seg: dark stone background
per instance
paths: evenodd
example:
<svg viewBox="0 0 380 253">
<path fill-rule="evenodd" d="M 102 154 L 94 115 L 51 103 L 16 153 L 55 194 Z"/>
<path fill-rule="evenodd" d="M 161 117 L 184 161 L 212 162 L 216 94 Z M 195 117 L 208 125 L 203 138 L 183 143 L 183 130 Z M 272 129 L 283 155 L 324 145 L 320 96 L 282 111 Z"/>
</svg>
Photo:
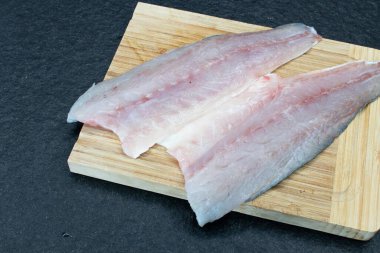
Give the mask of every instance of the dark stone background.
<svg viewBox="0 0 380 253">
<path fill-rule="evenodd" d="M 236 252 L 246 250 L 257 252 L 297 251 L 310 252 L 322 251 L 343 252 L 377 251 L 380 245 L 380 234 L 368 242 L 361 242 L 235 213 L 228 214 L 220 220 L 203 228 L 198 227 L 193 214 L 187 202 L 169 197 L 69 173 L 66 160 L 80 130 L 81 124 L 65 124 L 66 116 L 71 105 L 91 84 L 102 80 L 134 9 L 136 1 L 97 1 L 1 1 L 0 6 L 0 214 L 0 252 L 116 252 L 123 251 L 142 252 L 146 250 L 161 252 L 200 251 Z M 251 1 L 247 0 L 239 1 L 178 1 L 148 1 L 161 5 L 262 25 L 275 26 L 291 22 L 303 22 L 316 28 L 323 37 L 380 48 L 379 1 L 300 1 Z"/>
</svg>

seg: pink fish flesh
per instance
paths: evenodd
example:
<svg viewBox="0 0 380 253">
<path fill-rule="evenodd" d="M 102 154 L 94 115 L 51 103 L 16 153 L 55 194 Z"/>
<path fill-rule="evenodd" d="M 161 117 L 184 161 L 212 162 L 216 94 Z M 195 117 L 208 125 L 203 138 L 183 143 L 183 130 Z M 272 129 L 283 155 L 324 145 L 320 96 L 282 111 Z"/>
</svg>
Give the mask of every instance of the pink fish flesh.
<svg viewBox="0 0 380 253">
<path fill-rule="evenodd" d="M 167 148 L 168 153 L 175 157 L 179 163 L 186 180 L 190 179 L 198 169 L 196 162 L 206 153 L 219 141 L 226 135 L 232 132 L 249 117 L 253 115 L 274 99 L 279 91 L 278 81 L 280 77 L 274 74 L 270 74 L 262 77 L 255 81 L 251 81 L 247 89 L 236 95 L 230 96 L 229 100 L 210 111 L 202 117 L 195 120 L 159 143 L 163 146 Z"/>
<path fill-rule="evenodd" d="M 161 143 L 178 159 L 185 178 L 185 184 L 188 200 L 197 217 L 198 224 L 202 226 L 221 217 L 243 203 L 255 198 L 275 185 L 312 159 L 324 149 L 341 133 L 360 110 L 380 95 L 380 63 L 354 62 L 327 69 L 299 75 L 291 78 L 282 79 L 274 75 L 265 76 L 252 84 L 250 88 L 227 101 L 204 116 L 199 118 Z"/>
<path fill-rule="evenodd" d="M 220 35 L 207 38 L 198 42 L 169 52 L 141 65 L 126 73 L 116 78 L 94 85 L 77 100 L 70 110 L 67 121 L 72 122 L 77 121 L 111 130 L 116 133 L 121 141 L 124 152 L 128 155 L 135 158 L 155 144 L 160 142 L 174 133 L 193 120 L 203 115 L 208 110 L 221 104 L 231 96 L 238 94 L 250 84 L 249 80 L 256 79 L 272 71 L 290 60 L 303 54 L 321 39 L 313 28 L 301 24 L 290 24 L 266 31 L 250 33 Z"/>
</svg>

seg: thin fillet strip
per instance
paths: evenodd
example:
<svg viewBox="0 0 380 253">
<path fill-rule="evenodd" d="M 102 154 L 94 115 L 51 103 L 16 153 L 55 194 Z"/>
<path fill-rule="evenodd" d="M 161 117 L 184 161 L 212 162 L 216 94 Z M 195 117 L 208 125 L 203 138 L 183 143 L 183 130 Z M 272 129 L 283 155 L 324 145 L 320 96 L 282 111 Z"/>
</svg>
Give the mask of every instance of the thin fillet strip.
<svg viewBox="0 0 380 253">
<path fill-rule="evenodd" d="M 255 198 L 275 185 L 312 159 L 324 149 L 342 132 L 361 109 L 380 95 L 380 63 L 353 62 L 336 67 L 300 75 L 282 80 L 274 76 L 268 79 L 267 89 L 257 90 L 258 94 L 253 94 L 254 103 L 249 101 L 243 92 L 206 116 L 192 123 L 193 131 L 188 128 L 183 129 L 164 142 L 171 154 L 178 159 L 185 176 L 185 184 L 188 200 L 197 217 L 198 223 L 202 226 L 221 217 L 243 203 Z M 241 105 L 239 111 L 237 103 L 240 97 Z M 225 111 L 226 118 L 221 117 Z M 230 104 L 231 112 L 227 112 Z M 261 84 L 266 82 L 262 79 Z M 206 118 L 211 115 L 212 119 Z"/>
<path fill-rule="evenodd" d="M 172 51 L 143 64 L 117 78 L 102 82 L 92 87 L 78 99 L 71 109 L 68 116 L 68 122 L 80 121 L 84 123 L 105 128 L 113 131 L 119 136 L 124 152 L 128 155 L 135 158 L 155 144 L 163 140 L 193 120 L 204 114 L 206 110 L 221 104 L 230 97 L 241 92 L 248 84 L 247 80 L 255 79 L 272 71 L 290 60 L 303 54 L 321 39 L 313 28 L 301 24 L 290 24 L 266 31 L 253 33 L 233 34 L 214 36 L 184 47 Z"/>
</svg>

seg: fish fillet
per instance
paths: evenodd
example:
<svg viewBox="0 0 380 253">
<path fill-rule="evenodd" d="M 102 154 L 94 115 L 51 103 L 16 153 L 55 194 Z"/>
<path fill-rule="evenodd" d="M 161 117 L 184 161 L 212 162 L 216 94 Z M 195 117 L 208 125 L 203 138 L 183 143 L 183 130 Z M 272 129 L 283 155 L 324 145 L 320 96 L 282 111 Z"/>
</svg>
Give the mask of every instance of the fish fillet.
<svg viewBox="0 0 380 253">
<path fill-rule="evenodd" d="M 247 80 L 252 80 L 269 73 L 283 64 L 303 54 L 321 39 L 313 28 L 301 24 L 291 24 L 260 32 L 213 36 L 187 46 L 174 50 L 143 64 L 116 78 L 102 82 L 93 86 L 79 98 L 70 110 L 67 121 L 72 122 L 77 121 L 111 130 L 116 133 L 121 141 L 123 150 L 127 155 L 136 158 L 155 144 L 162 141 L 183 127 L 188 123 L 202 116 L 206 111 L 223 103 L 233 95 L 238 94 L 250 84 Z"/>
<path fill-rule="evenodd" d="M 324 149 L 342 132 L 361 109 L 380 95 L 380 63 L 354 62 L 327 69 L 299 75 L 291 78 L 283 79 L 275 75 L 266 76 L 254 82 L 248 90 L 232 98 L 203 117 L 197 119 L 188 127 L 182 129 L 162 142 L 171 154 L 178 159 L 185 176 L 185 186 L 189 203 L 196 214 L 198 223 L 202 226 L 221 217 L 246 201 L 252 200 L 278 183 L 304 164 L 311 160 Z"/>
</svg>

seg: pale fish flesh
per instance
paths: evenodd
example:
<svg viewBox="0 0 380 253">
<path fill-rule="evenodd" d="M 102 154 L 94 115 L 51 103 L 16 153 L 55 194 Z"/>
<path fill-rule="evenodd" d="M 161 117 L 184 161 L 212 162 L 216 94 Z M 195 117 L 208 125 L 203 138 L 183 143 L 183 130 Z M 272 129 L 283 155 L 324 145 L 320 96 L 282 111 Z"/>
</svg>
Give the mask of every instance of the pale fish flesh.
<svg viewBox="0 0 380 253">
<path fill-rule="evenodd" d="M 283 79 L 275 75 L 269 75 L 252 82 L 251 87 L 231 99 L 162 142 L 167 147 L 170 154 L 177 158 L 185 177 L 185 186 L 189 203 L 196 214 L 198 223 L 202 226 L 221 217 L 243 203 L 255 198 L 275 185 L 312 159 L 324 149 L 342 132 L 361 109 L 380 95 L 380 63 L 354 62 L 335 67 Z"/>
<path fill-rule="evenodd" d="M 247 80 L 253 80 L 269 73 L 283 64 L 303 54 L 319 41 L 320 37 L 313 28 L 300 24 L 289 24 L 265 31 L 248 33 L 220 35 L 207 38 L 198 42 L 169 52 L 141 65 L 126 73 L 116 78 L 102 82 L 93 86 L 80 97 L 71 108 L 67 120 L 69 122 L 77 121 L 111 130 L 118 135 L 125 153 L 134 158 L 146 151 L 153 145 L 162 141 L 193 120 L 201 116 L 208 110 L 219 105 L 231 96 L 238 94 L 250 84 Z"/>
</svg>

